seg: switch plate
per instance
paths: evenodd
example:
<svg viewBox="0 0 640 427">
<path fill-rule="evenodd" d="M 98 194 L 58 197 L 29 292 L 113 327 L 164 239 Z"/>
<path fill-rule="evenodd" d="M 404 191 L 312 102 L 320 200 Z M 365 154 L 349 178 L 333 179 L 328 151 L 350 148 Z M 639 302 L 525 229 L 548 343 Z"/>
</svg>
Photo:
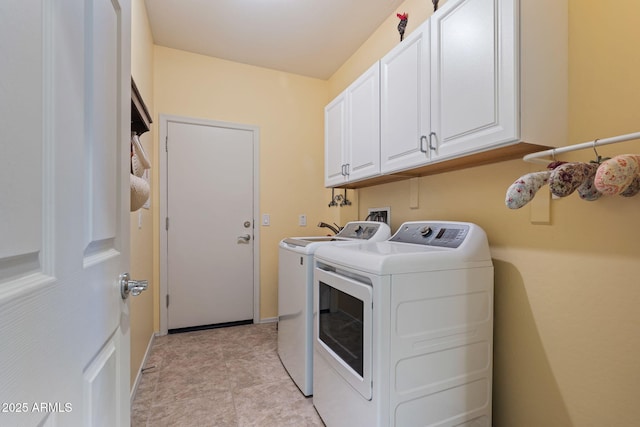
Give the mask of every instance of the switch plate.
<svg viewBox="0 0 640 427">
<path fill-rule="evenodd" d="M 307 218 L 305 214 L 300 214 L 299 217 L 299 226 L 306 226 L 307 224 Z"/>
<path fill-rule="evenodd" d="M 262 217 L 262 225 L 265 226 L 269 226 L 270 224 L 270 214 L 263 214 Z"/>
</svg>

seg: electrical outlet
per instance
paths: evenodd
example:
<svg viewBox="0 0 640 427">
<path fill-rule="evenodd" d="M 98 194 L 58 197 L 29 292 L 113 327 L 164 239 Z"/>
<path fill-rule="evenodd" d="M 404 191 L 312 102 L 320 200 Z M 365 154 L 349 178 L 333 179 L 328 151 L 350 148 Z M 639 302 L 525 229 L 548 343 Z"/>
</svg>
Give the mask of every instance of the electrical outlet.
<svg viewBox="0 0 640 427">
<path fill-rule="evenodd" d="M 299 226 L 306 226 L 307 224 L 307 218 L 305 214 L 300 214 L 299 217 Z"/>
</svg>

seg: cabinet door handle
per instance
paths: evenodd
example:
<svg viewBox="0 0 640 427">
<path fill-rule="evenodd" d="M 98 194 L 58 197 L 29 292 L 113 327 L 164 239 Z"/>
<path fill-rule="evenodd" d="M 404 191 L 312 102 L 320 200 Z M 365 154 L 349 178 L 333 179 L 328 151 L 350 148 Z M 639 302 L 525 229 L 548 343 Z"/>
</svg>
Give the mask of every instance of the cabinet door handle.
<svg viewBox="0 0 640 427">
<path fill-rule="evenodd" d="M 348 176 L 350 171 L 349 168 L 350 170 L 350 164 L 346 163 L 348 164 L 345 164 L 345 176 Z"/>
<path fill-rule="evenodd" d="M 430 132 L 429 137 L 429 149 L 433 151 L 436 151 L 437 149 L 437 147 L 433 146 L 432 141 L 432 137 L 437 135 L 436 134 L 435 132 Z"/>
<path fill-rule="evenodd" d="M 426 148 L 423 147 L 425 147 L 425 143 L 427 139 L 427 136 L 423 135 L 420 138 L 420 143 L 419 150 L 424 153 L 426 154 L 427 152 Z"/>
<path fill-rule="evenodd" d="M 346 164 L 342 164 L 341 167 L 341 174 L 342 176 L 346 176 L 345 169 Z"/>
</svg>

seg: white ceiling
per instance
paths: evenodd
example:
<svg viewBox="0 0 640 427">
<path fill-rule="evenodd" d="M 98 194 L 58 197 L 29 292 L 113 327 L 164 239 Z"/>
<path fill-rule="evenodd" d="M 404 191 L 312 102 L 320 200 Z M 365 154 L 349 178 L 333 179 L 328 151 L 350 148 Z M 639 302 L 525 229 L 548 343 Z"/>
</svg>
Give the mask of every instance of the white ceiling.
<svg viewBox="0 0 640 427">
<path fill-rule="evenodd" d="M 404 0 L 145 0 L 152 33 L 155 44 L 233 61 L 327 80 L 396 9 Z"/>
</svg>

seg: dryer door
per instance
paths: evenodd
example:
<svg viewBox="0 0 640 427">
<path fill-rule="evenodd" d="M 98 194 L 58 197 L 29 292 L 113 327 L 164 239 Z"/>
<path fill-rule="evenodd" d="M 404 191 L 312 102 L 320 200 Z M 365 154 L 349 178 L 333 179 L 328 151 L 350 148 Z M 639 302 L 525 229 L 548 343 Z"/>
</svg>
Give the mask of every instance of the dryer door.
<svg viewBox="0 0 640 427">
<path fill-rule="evenodd" d="M 356 278 L 316 268 L 314 282 L 314 300 L 316 316 L 314 328 L 314 337 L 319 354 L 354 388 L 367 400 L 372 400 L 372 285 L 365 277 L 361 281 Z"/>
</svg>

